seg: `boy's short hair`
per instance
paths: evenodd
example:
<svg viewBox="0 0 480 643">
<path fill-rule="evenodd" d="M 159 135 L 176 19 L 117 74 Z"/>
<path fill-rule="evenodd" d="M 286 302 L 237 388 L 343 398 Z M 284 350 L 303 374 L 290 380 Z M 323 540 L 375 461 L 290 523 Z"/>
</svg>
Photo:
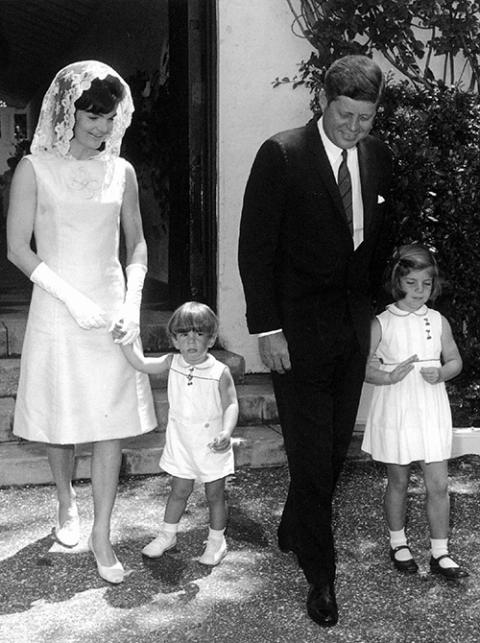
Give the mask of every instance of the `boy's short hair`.
<svg viewBox="0 0 480 643">
<path fill-rule="evenodd" d="M 399 247 L 393 254 L 390 274 L 386 283 L 386 288 L 392 295 L 396 301 L 403 298 L 406 294 L 401 287 L 400 280 L 412 271 L 430 269 L 432 280 L 432 290 L 430 298 L 433 302 L 440 294 L 442 289 L 442 285 L 436 260 L 432 251 L 422 244 L 407 244 Z"/>
<path fill-rule="evenodd" d="M 208 305 L 194 301 L 190 301 L 183 304 L 174 311 L 167 324 L 167 332 L 170 338 L 174 337 L 181 332 L 188 332 L 192 330 L 204 333 L 211 337 L 216 336 L 218 332 L 218 318 Z"/>
<path fill-rule="evenodd" d="M 379 66 L 368 56 L 360 55 L 347 55 L 337 60 L 330 66 L 325 75 L 324 86 L 325 94 L 328 104 L 340 96 L 345 96 L 355 100 L 365 101 L 377 104 L 381 99 L 385 83 L 384 75 Z"/>
</svg>

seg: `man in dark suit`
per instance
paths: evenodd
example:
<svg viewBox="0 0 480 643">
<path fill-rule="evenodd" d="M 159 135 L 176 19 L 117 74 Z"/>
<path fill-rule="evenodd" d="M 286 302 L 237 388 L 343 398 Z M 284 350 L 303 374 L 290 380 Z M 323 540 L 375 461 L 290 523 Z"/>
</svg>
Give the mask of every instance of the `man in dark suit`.
<svg viewBox="0 0 480 643">
<path fill-rule="evenodd" d="M 321 626 L 336 625 L 338 614 L 334 589 L 335 555 L 331 521 L 333 492 L 351 441 L 364 375 L 372 314 L 372 287 L 379 284 L 384 254 L 381 250 L 385 233 L 385 201 L 391 178 L 391 155 L 386 145 L 369 135 L 385 83 L 380 68 L 366 56 L 347 56 L 335 62 L 327 72 L 321 100 L 322 117 L 311 121 L 305 126 L 277 134 L 263 144 L 257 154 L 246 186 L 240 231 L 239 264 L 247 305 L 247 320 L 250 333 L 259 334 L 259 350 L 263 361 L 271 370 L 290 472 L 290 487 L 277 534 L 281 551 L 294 551 L 310 585 L 307 601 L 308 615 Z"/>
</svg>

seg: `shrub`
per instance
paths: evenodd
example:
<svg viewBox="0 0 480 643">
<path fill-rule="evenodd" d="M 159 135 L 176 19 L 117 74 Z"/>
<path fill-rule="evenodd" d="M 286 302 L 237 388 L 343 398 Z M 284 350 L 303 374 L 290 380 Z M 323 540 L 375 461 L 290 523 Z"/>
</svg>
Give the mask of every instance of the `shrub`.
<svg viewBox="0 0 480 643">
<path fill-rule="evenodd" d="M 480 377 L 480 299 L 477 295 L 480 269 L 480 102 L 477 90 L 480 82 L 480 16 L 478 0 L 287 0 L 299 28 L 315 49 L 309 59 L 300 63 L 299 75 L 293 79 L 293 87 L 306 83 L 312 94 L 312 109 L 316 112 L 325 71 L 334 59 L 349 53 L 376 54 L 382 56 L 409 80 L 400 81 L 389 78 L 383 103 L 378 112 L 374 132 L 390 146 L 394 161 L 391 217 L 395 245 L 420 240 L 436 250 L 440 268 L 448 281 L 438 307 L 450 321 L 464 361 L 463 383 Z M 442 77 L 435 77 L 430 64 L 434 55 L 444 57 Z M 459 77 L 455 77 L 455 57 L 462 54 L 465 62 Z M 469 75 L 463 74 L 468 67 L 471 80 L 466 91 L 462 84 Z M 291 81 L 287 78 L 276 78 L 274 85 Z"/>
<path fill-rule="evenodd" d="M 439 265 L 447 281 L 443 296 L 437 305 L 450 321 L 465 362 L 465 376 L 480 377 L 480 297 L 475 296 L 478 290 L 480 265 L 480 103 L 478 95 L 464 92 L 455 87 L 429 86 L 418 89 L 405 82 L 387 86 L 384 102 L 378 114 L 374 132 L 389 145 L 393 153 L 394 167 L 391 212 L 395 243 L 400 244 L 415 240 L 422 241 L 436 250 Z"/>
</svg>

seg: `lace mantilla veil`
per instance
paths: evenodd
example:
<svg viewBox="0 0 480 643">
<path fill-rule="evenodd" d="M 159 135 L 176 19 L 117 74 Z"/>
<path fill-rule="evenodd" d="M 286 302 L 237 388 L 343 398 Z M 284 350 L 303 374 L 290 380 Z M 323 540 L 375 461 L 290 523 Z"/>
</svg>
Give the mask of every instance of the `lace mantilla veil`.
<svg viewBox="0 0 480 643">
<path fill-rule="evenodd" d="M 107 65 L 97 61 L 80 61 L 66 66 L 57 73 L 45 95 L 43 100 L 39 118 L 31 146 L 31 154 L 52 153 L 60 157 L 69 158 L 70 143 L 73 137 L 73 130 L 75 122 L 75 101 L 88 89 L 95 78 L 102 79 L 109 75 L 116 77 L 120 80 L 124 89 L 124 96 L 118 105 L 111 135 L 105 142 L 105 149 L 94 157 L 98 159 L 111 160 L 119 157 L 122 138 L 130 123 L 134 107 L 129 87 L 117 72 Z"/>
</svg>

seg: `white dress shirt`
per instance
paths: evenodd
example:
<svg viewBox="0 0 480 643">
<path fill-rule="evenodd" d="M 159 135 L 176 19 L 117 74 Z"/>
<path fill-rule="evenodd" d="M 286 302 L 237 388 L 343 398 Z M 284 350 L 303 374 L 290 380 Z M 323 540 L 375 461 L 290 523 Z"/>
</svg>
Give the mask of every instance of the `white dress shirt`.
<svg viewBox="0 0 480 643">
<path fill-rule="evenodd" d="M 347 149 L 347 165 L 351 176 L 352 192 L 353 220 L 353 240 L 355 249 L 362 243 L 364 230 L 363 221 L 363 204 L 361 192 L 360 177 L 357 147 Z M 329 139 L 324 130 L 323 125 L 323 120 L 321 117 L 318 122 L 319 133 L 336 180 L 338 181 L 338 173 L 342 158 L 342 148 L 338 147 Z"/>
</svg>

